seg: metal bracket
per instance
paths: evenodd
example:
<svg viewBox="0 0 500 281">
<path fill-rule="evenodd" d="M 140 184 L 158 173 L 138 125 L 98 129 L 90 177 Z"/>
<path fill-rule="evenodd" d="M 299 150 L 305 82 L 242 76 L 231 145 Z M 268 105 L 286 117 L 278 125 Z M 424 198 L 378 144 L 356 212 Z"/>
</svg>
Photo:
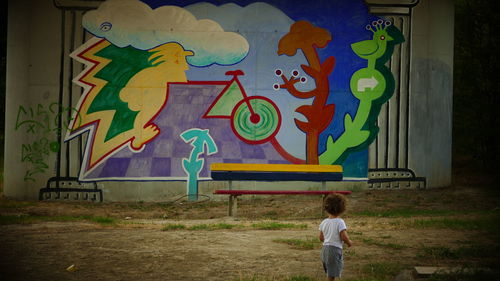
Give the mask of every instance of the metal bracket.
<svg viewBox="0 0 500 281">
<path fill-rule="evenodd" d="M 102 190 L 98 189 L 97 182 L 83 182 L 79 181 L 77 177 L 53 177 L 48 180 L 45 188 L 41 188 L 39 192 L 39 201 L 48 200 L 57 200 L 80 201 L 103 202 L 103 197 Z"/>
<path fill-rule="evenodd" d="M 386 169 L 369 169 L 369 173 L 368 188 L 385 188 L 389 189 L 410 188 L 426 188 L 426 177 L 416 177 L 414 172 L 410 169 L 394 168 L 388 168 Z"/>
</svg>

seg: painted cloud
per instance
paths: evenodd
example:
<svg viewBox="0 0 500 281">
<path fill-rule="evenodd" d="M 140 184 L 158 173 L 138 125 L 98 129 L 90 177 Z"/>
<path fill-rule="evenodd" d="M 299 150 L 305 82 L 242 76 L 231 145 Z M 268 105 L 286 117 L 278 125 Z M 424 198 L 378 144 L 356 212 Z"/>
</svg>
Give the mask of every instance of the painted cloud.
<svg viewBox="0 0 500 281">
<path fill-rule="evenodd" d="M 308 63 L 301 52 L 293 57 L 277 55 L 278 45 L 280 38 L 289 32 L 290 27 L 295 21 L 279 9 L 269 4 L 261 2 L 253 3 L 243 7 L 233 3 L 218 6 L 205 2 L 201 2 L 184 7 L 199 19 L 210 19 L 216 21 L 226 30 L 239 31 L 247 40 L 250 44 L 250 49 L 247 58 L 238 64 L 237 68 L 242 69 L 246 74 L 239 78 L 249 95 L 261 95 L 267 97 L 274 101 L 280 109 L 282 120 L 281 128 L 276 137 L 281 146 L 296 158 L 305 159 L 305 151 L 306 141 L 305 134 L 296 127 L 294 119 L 305 120 L 303 116 L 293 110 L 305 104 L 311 104 L 312 100 L 308 99 L 293 99 L 283 90 L 277 91 L 273 90 L 273 84 L 281 81 L 274 73 L 275 68 L 280 68 L 288 75 L 295 69 L 300 69 L 300 65 Z M 206 72 L 192 67 L 187 73 L 190 80 L 206 80 Z M 215 77 L 224 77 L 225 71 L 230 70 L 228 67 L 216 66 L 210 68 L 210 73 Z M 315 89 L 314 79 L 309 79 L 307 83 L 296 86 L 301 90 L 305 91 Z"/>
<path fill-rule="evenodd" d="M 178 42 L 187 50 L 192 50 L 196 55 L 188 57 L 188 62 L 195 66 L 207 66 L 212 64 L 227 65 L 235 64 L 245 58 L 249 50 L 249 45 L 246 39 L 238 33 L 225 31 L 217 22 L 209 19 L 198 19 L 188 10 L 175 6 L 163 6 L 153 10 L 148 5 L 136 0 L 108 0 L 100 5 L 98 9 L 85 14 L 82 21 L 84 28 L 97 37 L 104 38 L 119 47 L 131 46 L 144 50 L 150 49 L 167 42 Z"/>
</svg>

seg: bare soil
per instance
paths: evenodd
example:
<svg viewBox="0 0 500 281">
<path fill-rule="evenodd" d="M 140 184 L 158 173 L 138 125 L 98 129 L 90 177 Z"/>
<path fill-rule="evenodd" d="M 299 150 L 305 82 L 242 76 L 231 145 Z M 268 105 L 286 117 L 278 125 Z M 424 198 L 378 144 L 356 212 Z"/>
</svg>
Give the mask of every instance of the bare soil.
<svg viewBox="0 0 500 281">
<path fill-rule="evenodd" d="M 298 249 L 283 243 L 277 243 L 275 239 L 312 239 L 318 236 L 317 228 L 322 219 L 320 198 L 304 196 L 278 196 L 260 198 L 245 196 L 239 206 L 239 218 L 235 219 L 226 216 L 227 202 L 208 201 L 193 203 L 183 201 L 155 203 L 83 203 L 61 202 L 24 202 L 11 200 L 4 197 L 0 198 L 0 215 L 43 218 L 29 223 L 0 223 L 0 280 L 253 280 L 284 280 L 292 276 L 306 276 L 316 280 L 324 280 L 324 275 L 319 258 L 319 245 L 312 249 Z M 348 212 L 344 215 L 354 247 L 345 250 L 345 268 L 342 280 L 358 280 L 369 277 L 375 280 L 390 280 L 394 274 L 389 267 L 395 267 L 397 271 L 419 265 L 438 266 L 459 266 L 463 265 L 498 266 L 498 255 L 469 258 L 426 254 L 425 249 L 456 249 L 465 245 L 499 247 L 497 234 L 487 230 L 437 227 L 415 227 L 408 223 L 416 220 L 435 219 L 481 220 L 490 213 L 498 213 L 500 199 L 491 178 L 459 177 L 450 188 L 419 190 L 368 190 L 355 192 L 349 198 Z M 116 223 L 108 225 L 85 220 L 60 221 L 62 217 L 76 217 L 81 216 L 104 217 L 114 218 Z M 306 227 L 259 230 L 253 224 L 261 222 L 289 223 Z M 188 230 L 189 226 L 204 224 L 210 225 L 219 223 L 234 224 L 236 228 L 213 230 Z M 415 214 L 410 217 L 391 214 L 395 210 L 409 210 Z M 170 224 L 181 224 L 187 228 L 167 231 L 161 229 Z M 385 267 L 385 273 L 377 273 L 377 265 Z M 74 271 L 66 270 L 74 264 Z M 380 216 L 372 215 L 380 211 Z"/>
</svg>

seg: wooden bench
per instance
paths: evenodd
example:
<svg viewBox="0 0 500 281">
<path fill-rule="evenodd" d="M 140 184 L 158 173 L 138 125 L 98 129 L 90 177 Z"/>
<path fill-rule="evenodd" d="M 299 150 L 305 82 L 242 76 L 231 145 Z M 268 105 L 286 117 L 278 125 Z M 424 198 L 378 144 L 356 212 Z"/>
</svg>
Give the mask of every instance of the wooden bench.
<svg viewBox="0 0 500 281">
<path fill-rule="evenodd" d="M 211 165 L 211 177 L 215 180 L 225 180 L 229 181 L 229 190 L 215 190 L 213 194 L 226 195 L 230 195 L 229 199 L 228 216 L 236 216 L 237 212 L 237 197 L 243 195 L 322 195 L 322 199 L 330 193 L 350 194 L 352 191 L 346 191 L 326 190 L 326 181 L 341 181 L 343 177 L 342 171 L 342 167 L 338 165 L 302 165 L 280 164 L 250 164 L 228 163 L 215 163 Z M 244 181 L 248 180 L 263 181 L 317 181 L 322 182 L 322 190 L 236 190 L 232 189 L 232 180 Z"/>
</svg>

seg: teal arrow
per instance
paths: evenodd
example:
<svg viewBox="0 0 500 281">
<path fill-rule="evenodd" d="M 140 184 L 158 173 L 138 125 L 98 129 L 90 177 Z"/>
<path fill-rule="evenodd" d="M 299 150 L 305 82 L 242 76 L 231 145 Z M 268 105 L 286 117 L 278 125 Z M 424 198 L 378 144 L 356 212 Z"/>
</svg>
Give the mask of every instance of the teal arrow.
<svg viewBox="0 0 500 281">
<path fill-rule="evenodd" d="M 183 132 L 180 136 L 184 141 L 186 143 L 190 143 L 193 148 L 188 159 L 184 158 L 182 162 L 182 165 L 188 176 L 187 185 L 187 193 L 190 201 L 196 201 L 198 196 L 198 176 L 203 167 L 204 159 L 200 159 L 201 154 L 211 155 L 217 153 L 218 151 L 216 144 L 210 135 L 208 129 L 202 129 L 194 128 Z"/>
</svg>

